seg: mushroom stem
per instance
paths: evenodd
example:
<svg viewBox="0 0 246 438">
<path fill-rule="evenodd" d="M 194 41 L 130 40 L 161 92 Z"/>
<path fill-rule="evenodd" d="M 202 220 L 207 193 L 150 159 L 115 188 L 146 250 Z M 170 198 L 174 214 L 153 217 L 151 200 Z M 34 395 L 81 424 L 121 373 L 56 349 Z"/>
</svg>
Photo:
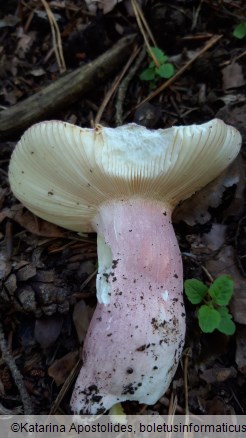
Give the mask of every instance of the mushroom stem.
<svg viewBox="0 0 246 438">
<path fill-rule="evenodd" d="M 127 400 L 136 400 L 141 403 L 154 404 L 167 389 L 176 370 L 183 346 L 185 333 L 185 314 L 182 295 L 183 281 L 181 255 L 171 222 L 171 207 L 161 202 L 132 198 L 128 200 L 112 201 L 101 206 L 98 214 L 94 221 L 94 227 L 98 234 L 98 250 L 99 266 L 97 280 L 98 303 L 85 340 L 83 355 L 83 365 L 76 383 L 71 402 L 72 411 L 76 413 L 93 414 L 103 413 L 116 403 Z"/>
</svg>

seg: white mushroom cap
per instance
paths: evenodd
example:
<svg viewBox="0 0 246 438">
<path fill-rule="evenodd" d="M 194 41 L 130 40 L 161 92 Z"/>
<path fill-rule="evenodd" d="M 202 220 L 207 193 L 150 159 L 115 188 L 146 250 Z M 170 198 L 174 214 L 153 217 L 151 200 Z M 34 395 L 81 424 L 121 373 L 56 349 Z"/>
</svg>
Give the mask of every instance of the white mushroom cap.
<svg viewBox="0 0 246 438">
<path fill-rule="evenodd" d="M 123 199 L 131 197 L 161 200 L 172 208 L 181 200 L 185 199 L 219 175 L 237 155 L 241 144 L 241 136 L 237 130 L 217 118 L 201 125 L 181 126 L 151 131 L 135 124 L 129 124 L 116 128 L 109 128 L 98 125 L 95 129 L 89 129 L 58 121 L 41 122 L 33 126 L 26 131 L 17 145 L 10 162 L 9 177 L 11 187 L 16 197 L 31 211 L 42 218 L 71 230 L 88 232 L 93 230 L 92 221 L 100 205 L 111 199 Z"/>
</svg>

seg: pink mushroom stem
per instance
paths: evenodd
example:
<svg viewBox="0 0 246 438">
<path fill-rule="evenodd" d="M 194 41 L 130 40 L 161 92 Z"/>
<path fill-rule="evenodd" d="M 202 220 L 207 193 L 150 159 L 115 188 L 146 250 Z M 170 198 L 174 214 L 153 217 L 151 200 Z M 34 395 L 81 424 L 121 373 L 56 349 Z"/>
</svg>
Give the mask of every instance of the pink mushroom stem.
<svg viewBox="0 0 246 438">
<path fill-rule="evenodd" d="M 83 353 L 83 365 L 76 383 L 71 402 L 72 411 L 78 414 L 99 414 L 109 409 L 116 403 L 127 400 L 136 400 L 140 403 L 154 404 L 168 388 L 177 367 L 184 343 L 185 331 L 185 314 L 182 295 L 183 286 L 182 263 L 178 245 L 171 222 L 171 208 L 161 202 L 132 198 L 128 200 L 112 201 L 101 206 L 98 214 L 94 221 L 94 227 L 98 234 L 98 246 L 99 266 L 97 280 L 98 303 L 86 337 Z"/>
</svg>

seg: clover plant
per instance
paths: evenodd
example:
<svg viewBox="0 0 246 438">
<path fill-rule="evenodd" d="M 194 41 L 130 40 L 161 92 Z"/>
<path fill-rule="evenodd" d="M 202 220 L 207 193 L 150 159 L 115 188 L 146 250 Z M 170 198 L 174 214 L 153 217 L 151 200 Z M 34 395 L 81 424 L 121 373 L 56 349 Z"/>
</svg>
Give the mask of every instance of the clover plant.
<svg viewBox="0 0 246 438">
<path fill-rule="evenodd" d="M 230 335 L 234 334 L 236 328 L 234 323 L 232 320 L 232 316 L 229 312 L 228 305 L 233 294 L 233 281 L 231 277 L 227 275 L 222 275 L 215 280 L 210 286 L 208 286 L 199 280 L 195 279 L 190 279 L 185 281 L 184 286 L 186 296 L 192 304 L 199 305 L 197 313 L 199 326 L 204 333 L 211 333 L 216 329 L 225 334 Z"/>
</svg>

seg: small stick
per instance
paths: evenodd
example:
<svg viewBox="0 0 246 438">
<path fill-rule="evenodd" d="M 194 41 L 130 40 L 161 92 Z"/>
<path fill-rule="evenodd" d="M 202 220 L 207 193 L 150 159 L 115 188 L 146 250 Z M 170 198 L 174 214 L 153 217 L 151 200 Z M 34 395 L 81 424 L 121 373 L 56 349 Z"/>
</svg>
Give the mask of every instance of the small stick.
<svg viewBox="0 0 246 438">
<path fill-rule="evenodd" d="M 146 31 L 149 35 L 150 38 L 154 44 L 156 46 L 155 42 L 145 19 L 140 8 L 137 3 L 136 0 L 131 0 L 134 13 L 135 13 L 137 23 L 144 39 L 145 44 L 150 55 L 157 68 L 159 68 L 160 64 L 153 51 L 152 50 L 148 40 L 148 36 L 146 35 Z M 144 25 L 146 28 L 145 32 Z"/>
<path fill-rule="evenodd" d="M 108 92 L 107 92 L 99 109 L 96 116 L 94 123 L 95 125 L 100 123 L 100 120 L 105 109 L 110 99 L 111 99 L 119 85 L 119 84 L 126 72 L 129 67 L 135 58 L 139 50 L 135 48 L 135 49 L 124 67 L 122 71 L 116 78 Z"/>
<path fill-rule="evenodd" d="M 191 349 L 189 348 L 188 347 L 184 353 L 184 370 L 183 368 L 184 376 L 184 384 L 185 402 L 185 414 L 188 415 L 189 415 L 189 409 L 188 390 L 188 366 L 189 358 L 191 354 Z"/>
<path fill-rule="evenodd" d="M 0 348 L 2 353 L 2 357 L 9 368 L 10 370 L 15 383 L 19 391 L 20 395 L 23 405 L 24 410 L 24 414 L 29 415 L 31 415 L 33 411 L 31 400 L 29 395 L 24 385 L 23 378 L 18 368 L 17 367 L 14 359 L 10 352 L 6 342 L 1 321 L 0 324 Z"/>
<path fill-rule="evenodd" d="M 116 109 L 116 125 L 119 126 L 123 124 L 123 104 L 128 86 L 130 82 L 135 75 L 137 71 L 145 56 L 146 52 L 145 47 L 143 47 L 137 59 L 127 75 L 122 81 L 122 82 L 119 87 L 117 96 Z"/>
<path fill-rule="evenodd" d="M 58 66 L 61 73 L 65 71 L 66 70 L 66 66 L 63 54 L 62 43 L 59 28 L 52 12 L 49 5 L 46 1 L 47 0 L 41 0 L 42 3 L 45 9 L 50 23 L 52 35 L 53 45 L 54 51 L 55 53 Z"/>
</svg>

